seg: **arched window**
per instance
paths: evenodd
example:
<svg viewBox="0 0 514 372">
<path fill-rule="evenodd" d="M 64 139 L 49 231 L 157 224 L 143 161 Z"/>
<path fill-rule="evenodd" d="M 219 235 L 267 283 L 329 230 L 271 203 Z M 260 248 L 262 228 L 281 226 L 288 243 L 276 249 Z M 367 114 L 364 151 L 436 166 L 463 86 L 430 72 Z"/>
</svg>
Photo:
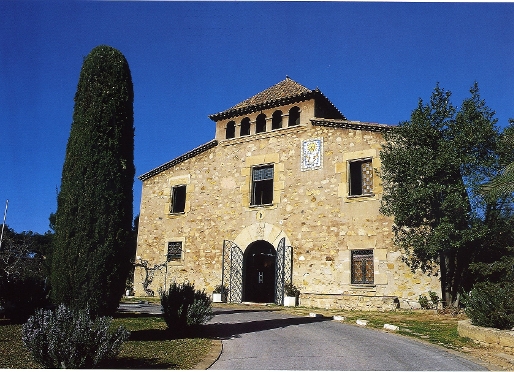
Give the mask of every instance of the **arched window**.
<svg viewBox="0 0 514 372">
<path fill-rule="evenodd" d="M 231 122 L 227 123 L 226 132 L 226 139 L 230 139 L 235 137 L 235 122 L 233 121 L 229 121 Z"/>
<path fill-rule="evenodd" d="M 256 133 L 259 133 L 266 132 L 266 115 L 262 113 L 258 115 L 256 119 Z"/>
<path fill-rule="evenodd" d="M 250 135 L 250 119 L 246 117 L 247 118 L 242 119 L 241 124 L 240 132 L 240 136 L 246 136 Z"/>
<path fill-rule="evenodd" d="M 299 108 L 295 106 L 289 110 L 289 119 L 288 126 L 295 126 L 300 124 L 300 110 Z"/>
<path fill-rule="evenodd" d="M 272 130 L 278 129 L 282 128 L 282 111 L 278 110 L 274 112 L 272 116 Z"/>
</svg>

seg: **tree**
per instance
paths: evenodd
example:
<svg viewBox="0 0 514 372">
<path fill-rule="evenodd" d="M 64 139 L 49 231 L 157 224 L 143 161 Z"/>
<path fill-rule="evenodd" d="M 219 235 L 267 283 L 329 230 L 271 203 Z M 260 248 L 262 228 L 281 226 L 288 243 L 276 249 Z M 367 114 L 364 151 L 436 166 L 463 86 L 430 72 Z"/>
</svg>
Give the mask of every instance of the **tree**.
<svg viewBox="0 0 514 372">
<path fill-rule="evenodd" d="M 457 305 L 464 275 L 469 265 L 476 242 L 488 235 L 483 223 L 487 203 L 479 191 L 481 186 L 494 173 L 497 166 L 496 145 L 498 134 L 493 112 L 480 97 L 477 83 L 470 89 L 471 97 L 465 100 L 458 111 L 450 102 L 451 93 L 437 86 L 432 94 L 430 102 L 426 104 L 420 99 L 417 108 L 412 112 L 410 120 L 399 124 L 395 129 L 385 135 L 386 143 L 380 153 L 384 185 L 381 212 L 394 218 L 394 243 L 403 250 L 406 263 L 414 270 L 418 269 L 440 275 L 442 297 L 446 305 Z"/>
<path fill-rule="evenodd" d="M 62 303 L 76 309 L 84 309 L 88 305 L 93 316 L 114 314 L 122 295 L 132 256 L 131 237 L 134 167 L 133 87 L 129 65 L 122 53 L 111 47 L 102 45 L 94 48 L 84 60 L 74 100 L 75 104 L 70 134 L 68 141 L 54 223 L 55 241 L 52 262 L 52 299 L 57 304 Z"/>
</svg>

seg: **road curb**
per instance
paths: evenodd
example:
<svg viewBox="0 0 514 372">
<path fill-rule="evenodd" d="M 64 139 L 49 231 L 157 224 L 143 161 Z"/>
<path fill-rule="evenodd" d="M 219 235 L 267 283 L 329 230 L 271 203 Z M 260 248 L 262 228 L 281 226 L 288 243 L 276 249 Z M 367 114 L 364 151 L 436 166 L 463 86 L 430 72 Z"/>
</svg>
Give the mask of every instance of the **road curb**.
<svg viewBox="0 0 514 372">
<path fill-rule="evenodd" d="M 211 349 L 207 355 L 203 358 L 203 360 L 193 367 L 193 370 L 206 370 L 208 369 L 218 360 L 222 353 L 223 348 L 222 341 L 220 340 L 212 340 L 212 344 Z"/>
</svg>

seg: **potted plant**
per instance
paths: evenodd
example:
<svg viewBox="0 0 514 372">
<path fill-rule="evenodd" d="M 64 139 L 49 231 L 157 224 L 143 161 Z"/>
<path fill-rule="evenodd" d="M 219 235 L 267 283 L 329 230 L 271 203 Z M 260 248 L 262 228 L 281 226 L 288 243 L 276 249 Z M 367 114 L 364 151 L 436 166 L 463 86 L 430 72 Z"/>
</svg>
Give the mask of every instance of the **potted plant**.
<svg viewBox="0 0 514 372">
<path fill-rule="evenodd" d="M 296 306 L 297 304 L 300 293 L 299 289 L 291 283 L 289 282 L 285 284 L 284 289 L 285 293 L 284 300 L 284 306 Z"/>
<path fill-rule="evenodd" d="M 216 303 L 226 302 L 227 294 L 228 294 L 228 290 L 223 284 L 216 286 L 213 293 L 213 302 Z"/>
</svg>

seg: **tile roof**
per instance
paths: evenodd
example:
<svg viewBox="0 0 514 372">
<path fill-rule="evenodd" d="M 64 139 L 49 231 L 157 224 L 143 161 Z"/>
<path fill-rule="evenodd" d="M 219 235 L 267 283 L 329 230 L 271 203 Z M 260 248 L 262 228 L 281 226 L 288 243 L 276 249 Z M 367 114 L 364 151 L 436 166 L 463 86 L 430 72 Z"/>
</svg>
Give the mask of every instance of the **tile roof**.
<svg viewBox="0 0 514 372">
<path fill-rule="evenodd" d="M 221 119 L 245 114 L 263 109 L 301 101 L 317 97 L 321 97 L 328 102 L 330 102 L 318 89 L 312 90 L 309 89 L 286 76 L 286 79 L 245 100 L 226 110 L 209 116 L 214 121 Z M 334 104 L 330 103 L 331 107 Z"/>
<path fill-rule="evenodd" d="M 227 111 L 234 110 L 250 106 L 253 106 L 286 98 L 307 94 L 312 92 L 311 90 L 305 87 L 286 76 L 286 79 L 255 95 L 228 109 Z"/>
</svg>

